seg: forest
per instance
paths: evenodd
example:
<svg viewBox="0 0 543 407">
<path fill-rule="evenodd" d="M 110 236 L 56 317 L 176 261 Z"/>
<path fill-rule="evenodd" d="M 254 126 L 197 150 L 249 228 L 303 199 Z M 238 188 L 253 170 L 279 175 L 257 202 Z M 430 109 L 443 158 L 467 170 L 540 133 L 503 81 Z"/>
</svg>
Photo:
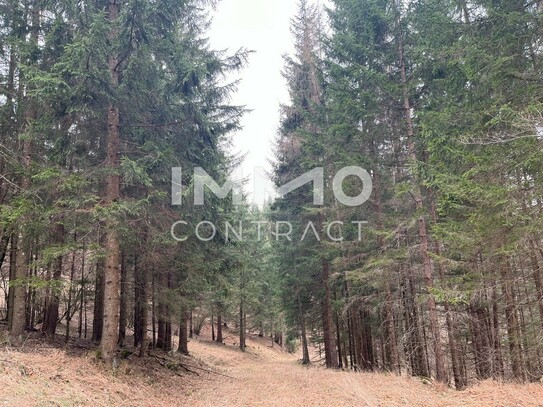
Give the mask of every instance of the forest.
<svg viewBox="0 0 543 407">
<path fill-rule="evenodd" d="M 300 364 L 354 372 L 377 372 L 422 378 L 460 391 L 483 380 L 530 384 L 543 380 L 543 0 L 332 0 L 324 4 L 300 0 L 290 29 L 295 51 L 284 55 L 283 75 L 291 101 L 280 106 L 271 176 L 278 188 L 317 168 L 324 168 L 322 203 L 312 204 L 315 191 L 311 183 L 260 204 L 253 202 L 241 181 L 225 199 L 206 190 L 204 205 L 194 205 L 198 182 L 190 169 L 201 168 L 222 186 L 245 158 L 231 147 L 248 108 L 231 103 L 246 65 L 251 63 L 251 49 L 214 50 L 209 41 L 210 12 L 215 0 L 1 0 L 0 9 L 0 342 L 7 347 L 55 343 L 58 348 L 85 343 L 106 366 L 116 366 L 127 353 L 142 358 L 164 354 L 191 355 L 191 343 L 210 329 L 210 340 L 224 344 L 227 331 L 232 346 L 248 352 L 247 338 L 255 336 L 298 356 Z M 334 174 L 352 166 L 363 168 L 371 182 L 371 194 L 362 205 L 348 206 L 336 199 Z M 352 175 L 342 178 L 341 192 L 354 198 L 368 188 L 368 181 Z M 173 168 L 182 168 L 182 205 L 174 205 Z"/>
</svg>

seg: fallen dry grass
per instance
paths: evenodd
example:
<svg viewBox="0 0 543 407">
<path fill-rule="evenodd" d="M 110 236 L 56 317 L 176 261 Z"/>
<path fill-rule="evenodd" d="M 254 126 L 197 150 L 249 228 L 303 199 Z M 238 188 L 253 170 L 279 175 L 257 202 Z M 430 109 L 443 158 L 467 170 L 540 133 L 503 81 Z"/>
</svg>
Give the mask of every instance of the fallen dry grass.
<svg viewBox="0 0 543 407">
<path fill-rule="evenodd" d="M 356 373 L 340 371 L 332 371 L 319 367 L 304 368 L 291 356 L 265 346 L 252 340 L 248 355 L 200 342 L 193 344 L 194 353 L 199 355 L 203 361 L 210 363 L 219 362 L 234 379 L 226 379 L 221 386 L 200 387 L 189 397 L 191 405 L 200 406 L 214 405 L 220 406 L 444 406 L 454 407 L 459 406 L 543 406 L 543 386 L 539 384 L 521 385 L 496 383 L 491 381 L 484 382 L 463 392 L 459 392 L 438 384 L 425 384 L 416 378 L 404 377 L 379 373 Z"/>
<path fill-rule="evenodd" d="M 0 352 L 0 405 L 11 406 L 145 406 L 153 407 L 160 406 L 179 405 L 175 401 L 178 396 L 182 397 L 201 381 L 189 375 L 180 377 L 151 360 L 143 361 L 136 359 L 123 361 L 115 372 L 96 362 L 94 351 L 74 354 L 61 349 L 51 348 L 43 348 L 32 352 L 21 352 L 15 349 L 6 349 Z"/>
<path fill-rule="evenodd" d="M 0 351 L 0 405 L 15 406 L 216 406 L 456 406 L 543 406 L 543 388 L 541 384 L 519 385 L 484 382 L 463 392 L 457 392 L 441 385 L 425 384 L 416 379 L 383 374 L 359 373 L 326 370 L 319 367 L 306 368 L 299 365 L 294 356 L 285 353 L 277 347 L 271 348 L 268 340 L 252 336 L 248 341 L 248 352 L 242 353 L 233 346 L 233 340 L 227 340 L 228 345 L 220 345 L 201 338 L 190 342 L 192 359 L 182 359 L 188 364 L 199 367 L 198 376 L 181 370 L 176 372 L 163 367 L 152 357 L 144 359 L 129 357 L 113 372 L 95 361 L 95 351 L 72 346 L 66 349 L 48 346 L 39 342 L 28 344 L 23 348 L 6 348 Z M 201 368 L 209 368 L 217 373 L 206 373 Z"/>
</svg>

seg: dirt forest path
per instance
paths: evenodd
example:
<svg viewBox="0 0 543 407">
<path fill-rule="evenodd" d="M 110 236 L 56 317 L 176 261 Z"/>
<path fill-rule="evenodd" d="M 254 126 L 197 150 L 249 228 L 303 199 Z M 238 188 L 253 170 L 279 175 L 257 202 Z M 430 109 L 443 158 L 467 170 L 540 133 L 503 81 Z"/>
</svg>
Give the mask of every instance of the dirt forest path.
<svg viewBox="0 0 543 407">
<path fill-rule="evenodd" d="M 543 386 L 539 384 L 520 386 L 507 384 L 503 385 L 490 382 L 480 384 L 464 392 L 457 392 L 444 386 L 435 384 L 424 384 L 419 379 L 397 377 L 392 375 L 366 373 L 360 374 L 348 372 L 327 370 L 317 367 L 306 368 L 298 364 L 296 357 L 281 352 L 261 343 L 251 341 L 252 345 L 244 355 L 232 347 L 202 342 L 193 342 L 193 355 L 231 377 L 218 376 L 206 378 L 187 398 L 189 405 L 204 406 L 386 406 L 543 406 Z"/>
<path fill-rule="evenodd" d="M 192 395 L 191 402 L 198 406 L 349 406 L 360 405 L 361 397 L 349 388 L 347 381 L 338 380 L 343 375 L 334 375 L 332 371 L 325 374 L 334 380 L 324 383 L 322 379 L 323 371 L 319 369 L 308 369 L 297 365 L 296 358 L 260 346 L 248 350 L 245 354 L 241 354 L 236 350 L 226 348 L 218 349 L 214 352 L 209 352 L 210 345 L 204 345 L 206 351 L 201 358 L 205 362 L 220 369 L 223 373 L 227 374 L 233 378 L 219 377 L 220 385 L 217 381 L 206 383 Z M 195 355 L 201 346 L 196 345 Z M 318 382 L 318 389 L 314 386 Z"/>
<path fill-rule="evenodd" d="M 142 359 L 133 355 L 122 361 L 114 372 L 95 359 L 96 350 L 87 342 L 73 343 L 69 347 L 51 346 L 41 340 L 18 347 L 0 347 L 0 406 L 27 407 L 41 406 L 144 407 L 211 406 L 216 407 L 301 406 L 305 407 L 368 406 L 453 407 L 465 406 L 482 407 L 543 406 L 543 383 L 522 385 L 497 383 L 488 381 L 473 385 L 467 391 L 458 392 L 440 384 L 423 382 L 417 378 L 403 377 L 381 373 L 361 373 L 327 370 L 314 363 L 309 369 L 298 364 L 297 356 L 288 354 L 276 346 L 271 349 L 269 340 L 251 334 L 247 341 L 247 352 L 242 352 L 235 346 L 236 334 L 227 332 L 225 344 L 213 343 L 208 337 L 190 340 L 189 347 L 192 356 L 180 358 L 176 352 L 169 355 L 157 352 Z M 164 361 L 173 361 L 173 367 L 180 362 L 195 373 L 165 365 Z"/>
</svg>

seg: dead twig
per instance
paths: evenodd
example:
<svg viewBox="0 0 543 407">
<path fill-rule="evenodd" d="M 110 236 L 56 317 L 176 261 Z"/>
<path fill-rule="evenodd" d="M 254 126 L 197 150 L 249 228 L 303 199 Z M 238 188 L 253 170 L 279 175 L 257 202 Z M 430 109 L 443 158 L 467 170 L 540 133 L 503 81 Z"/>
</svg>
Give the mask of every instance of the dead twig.
<svg viewBox="0 0 543 407">
<path fill-rule="evenodd" d="M 200 376 L 199 375 L 196 371 L 191 370 L 186 366 L 180 362 L 157 356 L 158 355 L 153 355 L 154 358 L 158 361 L 160 365 L 174 371 L 179 367 L 183 368 L 186 371 L 195 374 L 196 376 Z"/>
<path fill-rule="evenodd" d="M 199 374 L 189 369 L 195 369 L 200 370 L 205 372 L 222 376 L 233 379 L 235 379 L 234 377 L 224 374 L 208 369 L 197 366 L 192 365 L 188 365 L 177 360 L 154 354 L 153 357 L 159 361 L 162 366 L 168 367 L 164 362 L 169 363 L 173 366 L 179 366 L 189 372 L 199 375 Z"/>
</svg>

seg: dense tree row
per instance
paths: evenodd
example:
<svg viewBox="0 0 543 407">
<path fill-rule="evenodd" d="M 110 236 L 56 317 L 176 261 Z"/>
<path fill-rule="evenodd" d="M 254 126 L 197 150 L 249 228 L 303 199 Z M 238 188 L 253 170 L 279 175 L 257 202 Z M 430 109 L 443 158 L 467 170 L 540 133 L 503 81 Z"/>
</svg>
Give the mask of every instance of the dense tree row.
<svg viewBox="0 0 543 407">
<path fill-rule="evenodd" d="M 244 324 L 249 311 L 252 328 L 269 331 L 277 307 L 273 285 L 265 285 L 267 275 L 246 261 L 255 247 L 229 244 L 223 235 L 206 245 L 193 238 L 180 244 L 170 236 L 171 224 L 181 219 L 188 222 L 211 221 L 231 217 L 234 209 L 228 201 L 216 199 L 203 207 L 191 205 L 190 188 L 183 189 L 183 207 L 172 206 L 170 194 L 172 167 L 183 167 L 183 185 L 191 185 L 193 167 L 201 166 L 218 181 L 224 180 L 238 160 L 229 153 L 229 136 L 237 129 L 244 109 L 228 102 L 236 84 L 224 81 L 228 74 L 244 66 L 248 53 L 243 50 L 231 55 L 211 50 L 206 40 L 208 1 L 43 1 L 3 1 L 1 5 L 0 51 L 0 266 L 5 299 L 3 316 L 12 341 L 36 328 L 49 338 L 56 336 L 88 338 L 100 344 L 102 358 L 112 360 L 118 345 L 140 346 L 142 355 L 149 345 L 169 351 L 173 347 L 172 335 L 179 330 L 179 351 L 188 352 L 187 339 L 207 318 L 216 323 L 218 341 L 222 341 L 221 329 L 226 319 Z"/>
<path fill-rule="evenodd" d="M 516 0 L 416 0 L 408 2 L 393 0 L 334 0 L 326 16 L 303 0 L 292 28 L 297 51 L 286 59 L 285 75 L 291 94 L 291 104 L 284 106 L 277 146 L 276 182 L 280 185 L 313 168 L 324 165 L 326 174 L 334 174 L 340 167 L 357 165 L 371 173 L 374 189 L 369 203 L 354 208 L 335 203 L 330 192 L 324 206 L 311 206 L 311 190 L 298 190 L 277 201 L 271 216 L 310 220 L 322 231 L 332 222 L 368 221 L 359 243 L 356 228 L 343 230 L 343 242 L 318 240 L 279 244 L 276 252 L 283 283 L 288 321 L 304 345 L 304 363 L 309 363 L 308 341 L 323 342 L 326 366 L 388 371 L 430 377 L 462 388 L 475 379 L 538 380 L 543 374 L 543 294 L 541 268 L 543 264 L 542 217 L 542 147 L 541 118 L 543 95 L 541 37 L 543 30 L 543 2 Z M 348 195 L 356 196 L 363 185 L 351 176 L 342 185 Z M 327 175 L 325 189 L 331 189 L 331 176 Z"/>
</svg>

